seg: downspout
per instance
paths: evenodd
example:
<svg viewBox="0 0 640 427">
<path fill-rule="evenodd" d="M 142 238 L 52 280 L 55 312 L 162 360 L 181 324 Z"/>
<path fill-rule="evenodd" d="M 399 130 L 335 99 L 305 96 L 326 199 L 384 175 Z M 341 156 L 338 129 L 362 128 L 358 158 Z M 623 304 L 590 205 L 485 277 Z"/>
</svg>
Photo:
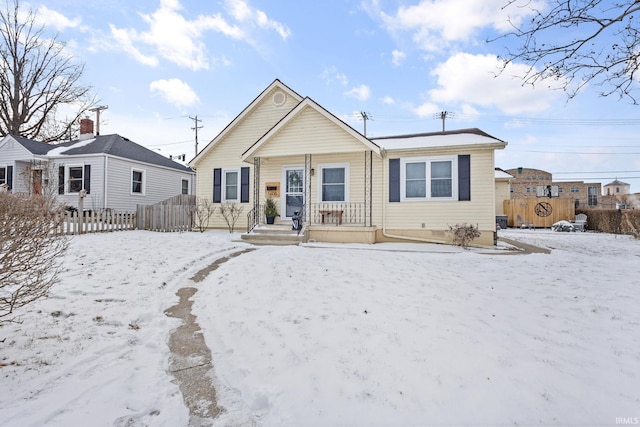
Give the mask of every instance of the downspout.
<svg viewBox="0 0 640 427">
<path fill-rule="evenodd" d="M 383 177 L 383 188 L 385 183 L 387 184 L 387 192 L 386 196 L 383 190 L 382 195 L 382 205 L 383 209 L 382 214 L 382 233 L 384 237 L 403 240 L 417 242 L 425 243 L 444 244 L 448 244 L 445 241 L 415 237 L 397 235 L 386 232 L 386 208 L 388 201 L 389 185 L 388 181 L 388 177 L 386 173 L 388 166 L 387 158 L 387 154 L 386 150 L 381 150 L 382 157 Z"/>
<path fill-rule="evenodd" d="M 108 173 L 107 169 L 108 167 L 108 155 L 105 154 L 103 164 L 104 162 L 103 179 L 103 210 L 107 208 L 107 191 L 108 185 L 107 187 Z"/>
</svg>

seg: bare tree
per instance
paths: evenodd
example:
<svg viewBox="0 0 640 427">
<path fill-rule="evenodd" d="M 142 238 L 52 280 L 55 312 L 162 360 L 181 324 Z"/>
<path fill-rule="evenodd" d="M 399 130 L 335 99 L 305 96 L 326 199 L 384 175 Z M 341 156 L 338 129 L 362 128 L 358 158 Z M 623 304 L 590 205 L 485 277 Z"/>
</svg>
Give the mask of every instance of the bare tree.
<svg viewBox="0 0 640 427">
<path fill-rule="evenodd" d="M 638 69 L 640 62 L 640 31 L 637 14 L 640 10 L 640 0 L 615 1 L 607 0 L 557 0 L 541 2 L 549 8 L 541 10 L 535 8 L 537 3 L 530 0 L 507 0 L 506 8 L 522 7 L 531 9 L 533 17 L 522 25 L 512 23 L 514 31 L 490 41 L 506 38 L 518 38 L 519 47 L 514 51 L 508 50 L 503 59 L 503 72 L 510 63 L 522 62 L 530 66 L 523 77 L 524 83 L 533 85 L 545 79 L 556 79 L 571 100 L 588 83 L 601 87 L 600 96 L 616 94 L 621 98 L 627 97 L 636 105 L 637 101 L 634 93 L 638 88 Z"/>
<path fill-rule="evenodd" d="M 76 62 L 65 50 L 66 44 L 58 39 L 57 35 L 51 38 L 44 35 L 44 27 L 36 25 L 36 17 L 33 10 L 21 11 L 19 0 L 7 1 L 4 9 L 0 9 L 0 102 L 0 135 L 12 134 L 47 142 L 56 141 L 68 136 L 73 124 L 96 103 L 90 93 L 91 87 L 80 83 L 84 70 L 84 64 Z M 73 111 L 72 116 L 65 119 L 57 118 L 61 108 Z"/>
<path fill-rule="evenodd" d="M 200 232 L 204 232 L 208 227 L 211 217 L 215 212 L 216 207 L 209 199 L 205 198 L 198 198 L 197 201 L 196 208 L 197 226 Z"/>
<path fill-rule="evenodd" d="M 41 195 L 23 196 L 0 192 L 0 320 L 12 314 L 15 310 L 47 295 L 48 291 L 58 280 L 60 256 L 67 250 L 68 241 L 64 236 L 56 235 L 54 231 L 61 216 L 55 211 L 51 211 L 51 204 Z"/>
<path fill-rule="evenodd" d="M 231 202 L 221 204 L 219 208 L 220 212 L 224 219 L 227 224 L 230 233 L 233 233 L 236 223 L 239 217 L 243 210 L 243 207 L 236 203 Z"/>
</svg>

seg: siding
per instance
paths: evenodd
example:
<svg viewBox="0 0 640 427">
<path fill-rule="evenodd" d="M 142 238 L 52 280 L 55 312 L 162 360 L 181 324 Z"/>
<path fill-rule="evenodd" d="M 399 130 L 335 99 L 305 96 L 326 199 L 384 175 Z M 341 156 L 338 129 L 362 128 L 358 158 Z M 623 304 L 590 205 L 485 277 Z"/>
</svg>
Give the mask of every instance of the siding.
<svg viewBox="0 0 640 427">
<path fill-rule="evenodd" d="M 27 150 L 20 144 L 7 137 L 5 143 L 0 146 L 0 167 L 6 168 L 9 166 L 13 166 L 13 192 L 27 192 L 30 190 L 26 187 L 22 173 L 31 164 L 27 163 L 34 158 L 33 154 Z"/>
<path fill-rule="evenodd" d="M 349 153 L 369 150 L 361 142 L 311 107 L 307 107 L 296 116 L 296 117 L 260 148 L 255 155 L 262 157 L 273 157 L 286 156 L 294 151 L 298 153 L 319 154 Z"/>
<path fill-rule="evenodd" d="M 463 154 L 471 154 L 471 201 L 443 201 L 403 202 L 391 203 L 386 200 L 386 229 L 431 230 L 448 230 L 449 225 L 466 222 L 477 226 L 484 231 L 495 230 L 495 191 L 494 168 L 494 152 L 492 148 L 487 150 L 466 150 Z M 431 151 L 427 154 L 423 153 L 422 155 L 434 156 L 451 154 L 450 151 L 437 152 Z M 409 157 L 390 153 L 387 157 L 394 158 Z M 385 167 L 385 177 L 388 181 L 388 161 Z M 384 195 L 388 190 L 388 183 L 384 182 Z M 424 222 L 425 228 L 421 227 Z"/>
<path fill-rule="evenodd" d="M 137 204 L 151 205 L 181 194 L 182 178 L 191 180 L 192 175 L 188 173 L 138 162 L 133 162 L 125 159 L 109 156 L 107 160 L 107 208 L 125 211 L 135 211 Z M 132 169 L 144 171 L 144 195 L 131 194 L 132 184 Z M 92 179 L 94 174 L 92 166 Z M 92 194 L 94 185 L 92 181 Z"/>
<path fill-rule="evenodd" d="M 253 206 L 253 187 L 254 183 L 253 164 L 242 162 L 241 157 L 242 153 L 248 149 L 262 136 L 299 103 L 289 95 L 284 105 L 276 106 L 272 101 L 273 94 L 280 89 L 276 88 L 271 91 L 239 122 L 220 140 L 210 150 L 197 165 L 197 190 L 196 195 L 200 198 L 212 199 L 213 191 L 213 168 L 231 168 L 250 167 L 250 184 L 249 191 L 250 199 L 249 203 L 242 203 L 243 211 L 236 225 L 238 230 L 243 230 L 246 225 L 246 216 Z M 223 218 L 217 212 L 211 219 L 209 226 L 215 228 L 226 228 L 227 226 Z"/>
</svg>

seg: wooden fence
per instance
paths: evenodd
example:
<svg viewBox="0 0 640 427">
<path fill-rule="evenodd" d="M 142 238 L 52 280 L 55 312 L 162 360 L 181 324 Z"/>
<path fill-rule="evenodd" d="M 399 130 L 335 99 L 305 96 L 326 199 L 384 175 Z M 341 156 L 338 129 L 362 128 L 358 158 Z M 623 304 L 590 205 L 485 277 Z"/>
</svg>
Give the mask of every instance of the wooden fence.
<svg viewBox="0 0 640 427">
<path fill-rule="evenodd" d="M 62 214 L 55 223 L 55 233 L 58 234 L 72 235 L 102 232 L 109 232 L 135 229 L 136 225 L 135 218 L 135 214 L 130 212 L 117 212 L 106 210 L 101 212 L 91 211 L 87 211 L 83 213 L 76 212 L 69 212 Z"/>
<path fill-rule="evenodd" d="M 136 224 L 138 229 L 163 232 L 168 232 L 191 231 L 195 223 L 196 197 L 191 195 L 179 195 L 154 205 L 137 205 L 136 214 Z"/>
<path fill-rule="evenodd" d="M 505 214 L 507 215 L 507 223 L 509 227 L 520 227 L 518 220 L 518 216 L 526 223 L 538 228 L 549 228 L 556 222 L 562 220 L 574 221 L 575 217 L 575 204 L 573 199 L 569 198 L 524 198 L 522 199 L 515 199 L 505 200 L 503 205 Z"/>
</svg>

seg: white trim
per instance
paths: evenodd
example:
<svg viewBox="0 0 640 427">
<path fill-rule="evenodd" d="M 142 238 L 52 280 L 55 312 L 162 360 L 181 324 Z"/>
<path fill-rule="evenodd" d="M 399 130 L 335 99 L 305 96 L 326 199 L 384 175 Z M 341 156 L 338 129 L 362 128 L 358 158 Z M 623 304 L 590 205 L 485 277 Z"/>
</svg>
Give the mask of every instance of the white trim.
<svg viewBox="0 0 640 427">
<path fill-rule="evenodd" d="M 191 184 L 189 179 L 184 177 L 181 177 L 180 180 L 180 193 L 181 195 L 185 195 L 185 193 L 183 193 L 183 184 L 186 180 L 187 184 L 187 191 L 186 195 L 188 195 L 190 194 Z"/>
<path fill-rule="evenodd" d="M 458 167 L 457 156 L 442 156 L 422 157 L 402 158 L 400 161 L 400 201 L 405 202 L 444 201 L 458 201 Z M 447 197 L 431 197 L 431 163 L 436 162 L 441 162 L 444 161 L 451 161 L 451 196 Z M 425 163 L 425 179 L 426 193 L 425 197 L 406 197 L 406 165 L 412 163 Z"/>
<path fill-rule="evenodd" d="M 64 191 L 64 195 L 75 195 L 80 193 L 80 191 L 84 189 L 85 171 L 85 163 L 73 163 L 64 165 L 65 171 Z M 76 168 L 81 167 L 82 176 L 81 181 L 81 190 L 76 192 L 70 192 L 70 168 Z"/>
<path fill-rule="evenodd" d="M 146 194 L 146 170 L 139 168 L 131 167 L 130 170 L 131 170 L 130 177 L 130 195 L 135 196 L 145 196 Z M 133 189 L 133 173 L 135 172 L 140 172 L 141 174 L 141 191 L 139 192 L 134 192 Z"/>
<path fill-rule="evenodd" d="M 302 191 L 293 193 L 292 194 L 296 194 L 302 195 L 303 199 L 303 205 L 308 203 L 305 199 L 305 189 L 308 184 L 304 181 L 309 178 L 305 176 L 305 165 L 282 165 L 281 188 L 281 196 L 280 207 L 281 219 L 285 220 L 289 220 L 293 217 L 286 216 L 286 207 L 287 185 L 287 170 L 302 170 L 302 177 L 303 181 L 302 186 Z"/>
<path fill-rule="evenodd" d="M 345 203 L 349 202 L 350 173 L 349 171 L 350 163 L 327 163 L 323 164 L 318 164 L 317 167 L 318 172 L 317 175 L 317 203 Z M 322 173 L 323 169 L 328 169 L 331 168 L 344 168 L 345 172 L 344 183 L 344 200 L 336 201 L 326 201 L 322 200 L 322 185 L 323 187 Z"/>
<path fill-rule="evenodd" d="M 225 203 L 226 202 L 235 202 L 239 203 L 241 199 L 241 168 L 221 168 L 221 202 Z M 226 181 L 226 173 L 237 173 L 237 196 L 235 199 L 231 199 L 227 198 Z"/>
</svg>

